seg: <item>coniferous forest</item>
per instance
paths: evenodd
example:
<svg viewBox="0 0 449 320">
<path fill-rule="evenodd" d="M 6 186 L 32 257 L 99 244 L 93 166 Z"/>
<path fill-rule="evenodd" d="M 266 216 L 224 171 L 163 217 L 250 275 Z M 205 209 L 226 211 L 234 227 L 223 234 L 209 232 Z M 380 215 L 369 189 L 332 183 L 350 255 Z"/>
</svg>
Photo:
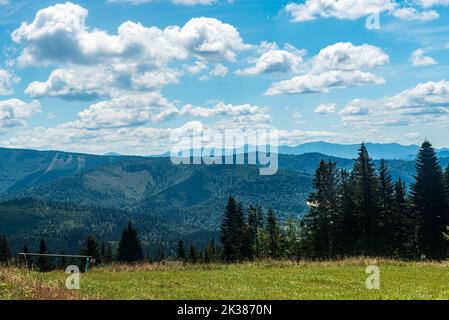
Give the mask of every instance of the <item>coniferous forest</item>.
<svg viewBox="0 0 449 320">
<path fill-rule="evenodd" d="M 409 187 L 400 179 L 393 181 L 386 161 L 382 160 L 377 168 L 372 161 L 364 144 L 362 144 L 352 170 L 338 169 L 337 163 L 323 159 L 316 170 L 313 182 L 313 190 L 308 199 L 309 212 L 299 221 L 288 221 L 281 226 L 270 208 L 264 221 L 261 207 L 250 207 L 246 216 L 246 223 L 242 223 L 244 216 L 242 207 L 231 197 L 226 207 L 222 228 L 223 257 L 227 261 L 265 257 L 275 258 L 285 258 L 334 259 L 357 256 L 371 256 L 410 259 L 422 259 L 439 260 L 447 258 L 449 243 L 446 233 L 449 225 L 449 168 L 442 169 L 432 145 L 426 141 L 422 145 L 417 157 L 417 165 L 414 183 Z"/>
</svg>

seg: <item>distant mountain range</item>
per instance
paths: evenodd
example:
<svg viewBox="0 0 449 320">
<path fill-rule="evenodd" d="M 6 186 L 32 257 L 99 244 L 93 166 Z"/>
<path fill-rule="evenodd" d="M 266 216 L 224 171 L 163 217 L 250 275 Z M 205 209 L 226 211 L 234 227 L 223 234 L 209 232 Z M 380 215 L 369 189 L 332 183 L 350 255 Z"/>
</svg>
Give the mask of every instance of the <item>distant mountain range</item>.
<svg viewBox="0 0 449 320">
<path fill-rule="evenodd" d="M 307 211 L 306 199 L 311 190 L 314 171 L 321 159 L 337 162 L 340 168 L 351 169 L 359 146 L 345 146 L 322 143 L 313 143 L 280 152 L 305 152 L 319 148 L 331 155 L 315 152 L 300 154 L 279 154 L 279 172 L 273 176 L 260 176 L 257 166 L 243 165 L 173 165 L 168 157 L 139 157 L 110 154 L 105 156 L 53 151 L 18 150 L 0 148 L 0 200 L 6 201 L 0 204 L 0 234 L 5 233 L 11 238 L 16 249 L 28 242 L 37 243 L 40 237 L 66 240 L 58 249 L 73 250 L 86 234 L 93 233 L 105 240 L 112 241 L 118 239 L 120 228 L 130 219 L 135 221 L 142 235 L 146 250 L 152 250 L 165 241 L 165 246 L 173 248 L 177 239 L 181 238 L 202 244 L 214 236 L 218 241 L 218 230 L 227 196 L 233 195 L 247 206 L 252 203 L 260 203 L 266 208 L 270 207 L 277 211 L 282 219 L 300 216 Z M 415 169 L 415 160 L 387 160 L 394 179 L 401 177 L 409 186 L 412 182 Z M 390 156 L 400 157 L 417 147 L 389 146 L 385 150 L 390 150 Z M 387 153 L 380 146 L 367 144 L 375 158 L 386 157 Z M 441 165 L 447 166 L 449 158 L 442 158 Z M 66 244 L 70 239 L 74 239 L 75 244 Z M 346 158 L 332 155 L 344 153 Z"/>
<path fill-rule="evenodd" d="M 320 141 L 302 144 L 297 146 L 278 146 L 278 154 L 295 155 L 301 155 L 309 153 L 319 153 L 331 156 L 350 159 L 356 158 L 361 144 L 339 144 Z M 377 160 L 383 159 L 390 160 L 414 160 L 420 148 L 418 145 L 403 145 L 396 143 L 390 143 L 386 144 L 378 143 L 365 143 L 372 159 Z M 436 150 L 440 158 L 449 158 L 449 148 L 444 148 Z M 150 157 L 169 157 L 171 153 L 167 152 L 162 154 L 149 156 Z M 239 149 L 236 153 L 247 153 L 249 149 L 247 145 L 243 148 Z M 114 152 L 109 154 L 117 155 Z M 255 150 L 253 146 L 251 150 Z M 191 150 L 190 154 L 194 154 Z"/>
<path fill-rule="evenodd" d="M 317 142 L 306 143 L 295 147 L 283 146 L 279 147 L 279 153 L 286 154 L 299 155 L 309 153 L 320 153 L 337 157 L 352 159 L 357 158 L 357 153 L 360 147 L 360 144 L 338 144 L 319 141 Z M 365 143 L 366 146 L 370 155 L 374 159 L 388 159 L 392 160 L 396 159 L 403 160 L 411 160 L 415 159 L 420 147 L 416 145 L 409 145 L 407 146 L 395 143 L 386 144 L 374 143 Z M 438 155 L 442 158 L 449 157 L 449 148 L 438 149 Z"/>
</svg>

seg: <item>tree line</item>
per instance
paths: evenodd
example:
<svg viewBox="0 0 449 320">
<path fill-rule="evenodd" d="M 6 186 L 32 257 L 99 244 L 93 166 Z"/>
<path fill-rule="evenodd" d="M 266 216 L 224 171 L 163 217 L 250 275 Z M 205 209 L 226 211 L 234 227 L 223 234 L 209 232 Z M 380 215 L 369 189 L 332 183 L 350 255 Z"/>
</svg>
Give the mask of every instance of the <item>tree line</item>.
<svg viewBox="0 0 449 320">
<path fill-rule="evenodd" d="M 321 160 L 315 173 L 313 181 L 313 190 L 308 199 L 309 210 L 301 219 L 280 224 L 273 210 L 269 209 L 265 220 L 260 206 L 250 206 L 245 216 L 243 206 L 230 197 L 227 203 L 221 227 L 221 237 L 224 261 L 235 261 L 262 258 L 292 258 L 333 259 L 356 256 L 375 256 L 408 259 L 424 259 L 439 260 L 447 258 L 449 245 L 449 165 L 444 171 L 441 167 L 435 150 L 429 142 L 425 141 L 422 145 L 417 156 L 414 181 L 409 188 L 400 178 L 394 182 L 386 160 L 381 160 L 377 169 L 368 153 L 366 146 L 362 144 L 352 170 L 338 169 L 336 162 Z"/>
<path fill-rule="evenodd" d="M 80 250 L 79 255 L 91 257 L 93 264 L 108 264 L 113 262 L 130 263 L 141 262 L 144 258 L 143 251 L 137 230 L 133 227 L 130 221 L 127 227 L 123 229 L 118 245 L 117 250 L 113 249 L 110 243 L 99 242 L 94 235 L 87 235 Z M 38 253 L 43 255 L 36 257 L 27 256 L 27 267 L 35 269 L 45 273 L 56 268 L 60 269 L 64 268 L 68 265 L 79 265 L 80 269 L 84 271 L 86 259 L 84 258 L 80 259 L 76 258 L 65 257 L 65 252 L 60 252 L 61 256 L 56 263 L 53 258 L 45 255 L 49 253 L 45 240 L 41 239 L 39 245 L 39 249 Z M 0 235 L 0 264 L 6 263 L 10 262 L 13 257 L 8 241 L 5 235 Z M 21 251 L 25 254 L 30 254 L 29 247 L 26 244 Z"/>
<path fill-rule="evenodd" d="M 310 210 L 301 222 L 300 235 L 304 255 L 319 258 L 331 258 L 356 255 L 395 257 L 410 259 L 424 258 L 437 260 L 447 258 L 449 243 L 445 238 L 445 233 L 449 224 L 449 166 L 444 171 L 440 165 L 436 152 L 429 142 L 425 141 L 421 147 L 416 160 L 416 171 L 413 182 L 409 190 L 401 179 L 393 182 L 386 161 L 382 160 L 377 170 L 374 165 L 363 143 L 351 172 L 337 169 L 336 164 L 331 161 L 321 161 L 315 173 L 313 184 L 314 190 L 309 197 Z"/>
</svg>

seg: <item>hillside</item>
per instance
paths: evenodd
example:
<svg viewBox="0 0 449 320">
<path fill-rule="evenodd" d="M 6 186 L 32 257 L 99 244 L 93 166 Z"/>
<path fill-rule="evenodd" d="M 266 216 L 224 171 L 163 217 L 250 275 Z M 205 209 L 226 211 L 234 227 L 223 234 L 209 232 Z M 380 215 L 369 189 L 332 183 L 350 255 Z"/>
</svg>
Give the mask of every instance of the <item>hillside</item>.
<svg viewBox="0 0 449 320">
<path fill-rule="evenodd" d="M 12 149 L 0 148 L 0 193 L 17 191 L 36 186 L 63 177 L 88 171 L 98 167 L 122 161 L 132 161 L 133 157 L 100 156 L 87 154 L 71 153 L 56 151 L 43 151 Z"/>
</svg>

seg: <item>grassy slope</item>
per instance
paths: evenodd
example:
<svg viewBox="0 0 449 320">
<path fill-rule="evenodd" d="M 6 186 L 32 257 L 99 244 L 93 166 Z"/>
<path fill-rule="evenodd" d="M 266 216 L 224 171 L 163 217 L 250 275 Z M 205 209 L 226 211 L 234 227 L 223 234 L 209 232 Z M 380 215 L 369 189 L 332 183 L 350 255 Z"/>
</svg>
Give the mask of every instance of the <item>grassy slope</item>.
<svg viewBox="0 0 449 320">
<path fill-rule="evenodd" d="M 25 298 L 39 299 L 49 297 L 65 299 L 70 298 L 129 299 L 449 299 L 449 263 L 408 263 L 382 260 L 377 262 L 381 272 L 381 290 L 366 290 L 365 283 L 367 276 L 365 269 L 372 261 L 358 259 L 338 262 L 306 263 L 270 263 L 266 262 L 240 265 L 219 265 L 158 268 L 150 265 L 145 265 L 136 267 L 116 266 L 96 269 L 81 277 L 81 291 L 70 294 L 62 290 L 66 275 L 61 272 L 54 272 L 47 274 L 32 274 L 28 276 L 23 275 L 24 271 L 13 271 L 20 274 L 23 281 L 34 282 L 29 290 L 37 295 L 29 294 Z M 6 270 L 0 270 L 0 297 L 2 297 L 2 274 Z M 9 288 L 14 287 L 14 283 L 3 278 Z M 20 298 L 20 291 L 14 294 Z M 32 286 L 39 288 L 34 290 Z"/>
</svg>

